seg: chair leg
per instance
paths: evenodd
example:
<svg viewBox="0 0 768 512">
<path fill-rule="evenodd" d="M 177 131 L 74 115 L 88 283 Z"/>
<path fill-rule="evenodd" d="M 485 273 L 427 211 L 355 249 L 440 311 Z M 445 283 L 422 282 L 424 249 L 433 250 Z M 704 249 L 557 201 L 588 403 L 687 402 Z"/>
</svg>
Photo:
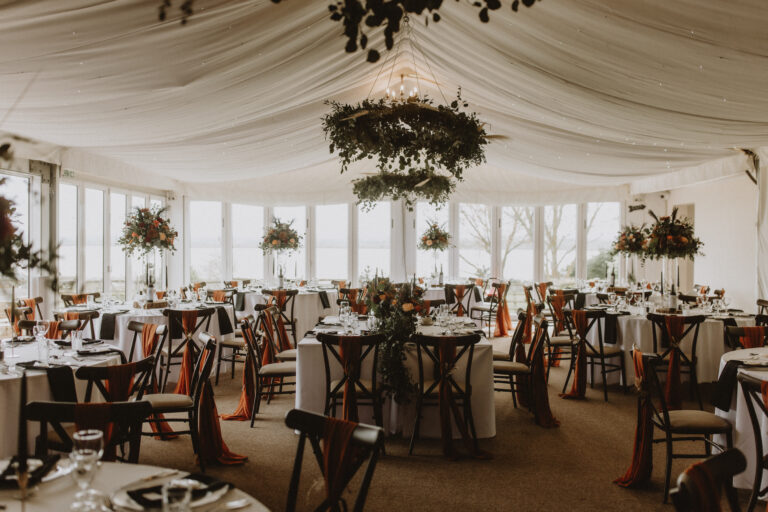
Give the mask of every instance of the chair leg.
<svg viewBox="0 0 768 512">
<path fill-rule="evenodd" d="M 517 404 L 516 395 L 515 391 L 514 378 L 512 374 L 509 374 L 508 377 L 509 379 L 510 389 L 512 396 L 513 401 L 513 405 L 515 409 L 517 408 Z"/>
<path fill-rule="evenodd" d="M 546 381 L 548 382 L 550 374 L 550 370 L 552 366 L 552 351 L 551 344 L 547 343 L 547 366 Z"/>
<path fill-rule="evenodd" d="M 221 344 L 219 344 L 218 347 L 217 352 L 218 350 L 218 356 L 216 360 L 216 366 L 215 385 L 219 385 L 220 366 L 223 353 L 223 348 Z"/>
<path fill-rule="evenodd" d="M 574 370 L 575 364 L 575 359 L 574 352 L 575 351 L 571 350 L 570 364 L 569 367 L 565 381 L 563 386 L 562 393 L 566 393 L 568 383 L 572 374 Z"/>
<path fill-rule="evenodd" d="M 261 398 L 261 379 L 257 377 L 256 382 L 256 387 L 254 396 L 253 400 L 250 427 L 253 428 L 256 416 L 259 411 Z"/>
<path fill-rule="evenodd" d="M 608 400 L 607 379 L 605 365 L 605 358 L 601 357 L 600 360 L 602 379 L 604 390 L 604 401 L 607 402 Z"/>
<path fill-rule="evenodd" d="M 594 380 L 595 382 L 594 373 L 594 358 L 588 357 L 588 362 L 590 369 L 590 388 L 594 388 Z"/>
<path fill-rule="evenodd" d="M 234 379 L 235 375 L 235 365 L 236 357 L 239 351 L 235 348 L 232 349 L 231 358 L 231 378 Z"/>
<path fill-rule="evenodd" d="M 626 379 L 625 360 L 624 354 L 622 352 L 620 355 L 620 365 L 621 385 L 623 389 L 624 394 L 627 394 L 628 390 L 628 387 Z"/>
<path fill-rule="evenodd" d="M 417 401 L 416 413 L 416 417 L 412 434 L 409 446 L 409 455 L 413 454 L 415 444 L 415 440 L 419 437 L 419 431 L 421 418 L 422 406 L 422 398 L 420 395 Z"/>
<path fill-rule="evenodd" d="M 666 460 L 665 481 L 663 503 L 667 503 L 669 494 L 672 464 L 673 451 L 672 440 L 668 433 L 667 435 L 666 444 Z"/>
<path fill-rule="evenodd" d="M 200 446 L 200 440 L 198 430 L 197 431 L 198 426 L 197 415 L 194 411 L 190 411 L 188 415 L 190 424 L 190 434 L 192 439 L 193 451 L 197 455 L 198 461 L 200 468 L 201 473 L 205 473 L 205 463 L 204 458 L 201 453 Z"/>
<path fill-rule="evenodd" d="M 465 404 L 464 411 L 465 416 L 465 420 L 468 424 L 473 441 L 475 451 L 478 451 L 479 448 L 477 435 L 472 411 L 471 402 L 471 396 L 464 399 Z"/>
</svg>

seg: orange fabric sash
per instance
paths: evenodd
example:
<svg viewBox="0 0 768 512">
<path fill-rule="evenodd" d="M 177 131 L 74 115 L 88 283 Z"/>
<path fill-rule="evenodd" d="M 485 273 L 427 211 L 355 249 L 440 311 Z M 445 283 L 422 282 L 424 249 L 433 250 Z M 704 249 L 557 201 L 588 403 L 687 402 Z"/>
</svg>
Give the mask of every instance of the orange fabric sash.
<svg viewBox="0 0 768 512">
<path fill-rule="evenodd" d="M 721 497 L 720 492 L 720 486 L 706 465 L 702 463 L 695 463 L 686 469 L 685 473 L 689 478 L 689 494 L 692 500 L 691 509 L 700 512 L 721 512 L 720 501 Z"/>
<path fill-rule="evenodd" d="M 48 329 L 46 333 L 46 339 L 60 339 L 61 335 L 59 328 L 60 322 L 58 321 L 52 321 L 48 323 Z"/>
<path fill-rule="evenodd" d="M 422 303 L 422 316 L 426 316 L 430 314 L 431 306 L 431 301 L 429 300 L 423 300 Z"/>
<path fill-rule="evenodd" d="M 630 466 L 622 477 L 617 478 L 614 482 L 622 487 L 633 487 L 644 484 L 650 480 L 652 471 L 653 439 L 653 426 L 652 422 L 653 408 L 648 390 L 642 352 L 635 350 L 633 356 L 636 386 L 640 392 L 638 399 L 636 427 L 634 437 L 632 459 Z"/>
<path fill-rule="evenodd" d="M 547 287 L 548 287 L 547 283 L 541 282 L 543 283 L 539 283 L 538 288 L 539 294 L 542 301 L 546 300 Z"/>
<path fill-rule="evenodd" d="M 290 343 L 287 331 L 282 317 L 278 316 L 277 321 L 277 330 L 279 341 L 280 351 L 289 350 L 293 348 Z"/>
<path fill-rule="evenodd" d="M 193 290 L 196 292 L 202 287 L 202 283 L 194 283 L 192 286 Z"/>
<path fill-rule="evenodd" d="M 765 326 L 749 326 L 743 328 L 744 332 L 744 335 L 740 337 L 740 342 L 744 348 L 756 348 L 764 346 L 765 334 Z"/>
<path fill-rule="evenodd" d="M 535 307 L 532 301 L 528 304 L 525 321 L 523 337 L 522 344 L 528 344 L 532 342 L 532 327 Z"/>
<path fill-rule="evenodd" d="M 145 323 L 142 329 L 142 350 L 145 358 L 154 354 L 155 348 L 158 341 L 158 336 L 156 332 L 158 324 Z M 154 422 L 150 422 L 151 431 L 164 435 L 160 436 L 155 436 L 156 439 L 167 440 L 173 439 L 177 437 L 173 432 L 172 428 L 166 421 Z M 159 389 L 154 374 L 151 377 L 152 386 L 151 393 L 158 393 Z M 164 419 L 163 414 L 152 414 L 149 419 L 161 420 Z"/>
<path fill-rule="evenodd" d="M 356 396 L 356 387 L 355 382 L 360 376 L 361 345 L 357 339 L 342 336 L 339 340 L 339 354 L 346 378 L 344 386 L 342 414 L 342 418 L 347 421 L 358 422 L 358 412 Z"/>
<path fill-rule="evenodd" d="M 109 420 L 111 413 L 111 403 L 108 402 L 104 403 L 79 403 L 75 405 L 74 417 L 77 430 L 84 430 L 88 429 L 99 430 L 103 432 L 103 436 L 104 454 L 101 460 L 108 461 L 115 461 L 116 457 L 116 446 L 109 446 L 112 433 L 112 424 Z"/>
<path fill-rule="evenodd" d="M 156 291 L 155 293 L 158 300 L 160 300 L 164 299 L 166 295 L 166 291 Z"/>
<path fill-rule="evenodd" d="M 703 295 L 705 295 L 707 294 L 709 290 L 709 286 L 701 286 L 699 290 L 699 293 Z"/>
<path fill-rule="evenodd" d="M 557 335 L 565 330 L 565 317 L 564 313 L 565 299 L 562 290 L 557 290 L 555 295 L 550 298 L 550 302 L 554 312 L 554 334 Z M 560 346 L 553 347 L 553 360 L 547 360 L 547 365 L 554 367 L 559 367 L 561 363 L 560 359 L 558 357 L 561 351 Z"/>
<path fill-rule="evenodd" d="M 665 399 L 669 408 L 677 410 L 682 408 L 682 393 L 680 351 L 679 344 L 683 335 L 684 329 L 684 317 L 676 315 L 670 315 L 665 317 L 665 321 L 667 330 L 670 340 L 671 349 L 669 354 L 670 358 L 668 370 L 667 379 L 665 386 Z"/>
<path fill-rule="evenodd" d="M 566 399 L 585 399 L 587 372 L 587 352 L 586 337 L 589 323 L 585 310 L 573 310 L 572 313 L 574 324 L 579 338 L 573 384 L 570 392 L 566 393 L 561 393 L 559 396 Z"/>
<path fill-rule="evenodd" d="M 537 355 L 539 345 L 544 342 L 544 337 L 545 331 L 541 329 L 531 348 L 534 358 L 531 362 L 531 370 L 530 383 L 533 393 L 533 410 L 536 424 L 545 428 L 554 428 L 560 426 L 560 421 L 555 418 L 551 411 L 548 394 L 546 371 L 544 367 L 543 358 L 543 350 Z"/>
<path fill-rule="evenodd" d="M 220 463 L 226 465 L 244 464 L 247 460 L 247 456 L 241 455 L 231 452 L 222 437 L 221 428 L 212 385 L 209 380 L 204 382 L 200 400 L 199 419 L 199 455 L 206 464 Z M 201 364 L 205 363 L 204 359 Z"/>
<path fill-rule="evenodd" d="M 107 378 L 105 383 L 105 387 L 110 397 L 112 402 L 129 401 L 131 389 L 132 388 L 136 369 L 136 363 L 128 363 L 126 364 L 107 366 Z"/>
<path fill-rule="evenodd" d="M 362 299 L 359 289 L 355 288 L 349 290 L 347 297 L 348 301 L 349 301 L 351 310 L 356 313 L 363 315 L 367 313 L 367 307 L 365 303 Z"/>
<path fill-rule="evenodd" d="M 528 407 L 530 406 L 528 398 L 529 394 L 528 391 L 530 383 L 530 379 L 523 377 L 519 377 L 517 381 L 517 399 L 522 407 Z M 525 346 L 523 343 L 518 343 L 515 348 L 514 359 L 517 362 L 527 364 L 527 360 Z"/>
<path fill-rule="evenodd" d="M 253 410 L 253 403 L 255 395 L 255 385 L 253 378 L 256 372 L 254 365 L 255 363 L 251 355 L 252 351 L 247 349 L 246 354 L 245 367 L 243 373 L 243 383 L 239 401 L 235 411 L 229 415 L 222 415 L 221 418 L 227 421 L 246 421 L 251 418 Z M 243 338 L 249 346 L 253 347 L 256 344 L 251 335 L 250 329 L 242 329 Z"/>
<path fill-rule="evenodd" d="M 326 421 L 323 436 L 323 473 L 325 482 L 326 498 L 328 505 L 328 510 L 336 510 L 340 503 L 342 494 L 354 473 L 356 459 L 359 452 L 351 443 L 353 433 L 358 423 L 329 417 Z"/>
<path fill-rule="evenodd" d="M 464 315 L 465 311 L 462 301 L 465 294 L 466 289 L 466 285 L 455 285 L 454 290 L 454 294 L 458 303 L 457 314 L 458 317 L 462 317 Z"/>
<path fill-rule="evenodd" d="M 489 453 L 476 449 L 468 431 L 466 424 L 453 396 L 452 386 L 450 380 L 450 373 L 455 369 L 454 360 L 456 356 L 456 342 L 450 338 L 444 338 L 438 346 L 438 355 L 441 375 L 443 376 L 439 384 L 439 411 L 442 443 L 444 455 L 452 460 L 458 458 L 452 439 L 452 427 L 451 414 L 458 427 L 465 447 L 471 457 L 479 459 L 491 459 L 492 457 Z"/>
<path fill-rule="evenodd" d="M 180 367 L 179 379 L 173 393 L 180 394 L 189 394 L 191 390 L 191 386 L 192 374 L 194 370 L 193 351 L 192 345 L 194 342 L 190 339 L 195 330 L 197 317 L 197 310 L 186 310 L 181 312 L 182 320 L 182 328 L 185 338 L 185 346 Z"/>
<path fill-rule="evenodd" d="M 264 321 L 265 333 L 264 347 L 262 353 L 262 360 L 261 365 L 264 366 L 275 362 L 275 355 L 273 351 L 273 341 L 275 333 L 274 326 L 274 321 L 271 314 L 268 311 L 263 316 Z"/>
<path fill-rule="evenodd" d="M 523 286 L 524 293 L 525 295 L 526 301 L 529 305 L 532 302 L 531 291 L 528 286 Z"/>
<path fill-rule="evenodd" d="M 506 299 L 506 284 L 501 284 L 495 293 L 499 296 L 497 298 L 498 302 L 496 312 L 496 320 L 494 332 L 495 337 L 508 335 L 509 330 L 511 330 L 511 320 Z"/>
<path fill-rule="evenodd" d="M 284 308 L 286 301 L 286 290 L 275 290 L 271 292 L 275 302 L 279 309 L 281 310 Z"/>
<path fill-rule="evenodd" d="M 226 293 L 228 293 L 224 290 L 214 290 L 212 293 L 212 300 L 216 302 L 224 302 L 226 299 Z"/>
<path fill-rule="evenodd" d="M 36 302 L 34 298 L 25 298 L 27 299 L 23 299 L 25 306 L 29 308 L 31 312 L 27 317 L 28 320 L 35 320 L 36 318 Z"/>
<path fill-rule="evenodd" d="M 75 294 L 71 296 L 73 301 L 73 304 L 78 305 L 79 305 L 87 303 L 87 294 Z"/>
</svg>

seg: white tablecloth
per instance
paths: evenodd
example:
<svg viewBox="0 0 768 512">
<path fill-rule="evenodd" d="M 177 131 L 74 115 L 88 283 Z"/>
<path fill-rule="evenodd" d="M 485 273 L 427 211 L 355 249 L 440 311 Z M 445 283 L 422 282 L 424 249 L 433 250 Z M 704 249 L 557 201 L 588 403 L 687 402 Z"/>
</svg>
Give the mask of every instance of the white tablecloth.
<svg viewBox="0 0 768 512">
<path fill-rule="evenodd" d="M 4 413 L 0 420 L 0 458 L 10 457 L 17 452 L 18 426 L 18 414 L 20 403 L 21 377 L 16 374 L 0 375 L 0 408 Z M 28 401 L 40 401 L 53 400 L 46 373 L 42 371 L 27 371 L 28 383 L 27 397 Z M 24 344 L 14 348 L 14 354 L 18 357 L 10 358 L 10 349 L 6 353 L 6 362 L 11 365 L 21 362 L 36 360 L 38 356 L 37 343 L 33 342 Z M 63 362 L 76 366 L 102 366 L 120 364 L 119 355 L 113 353 L 99 356 L 84 357 L 82 361 L 76 361 L 70 358 L 65 358 Z M 28 423 L 28 438 L 30 442 L 30 449 L 34 450 L 34 439 L 39 433 L 39 425 L 34 423 Z M 86 383 L 76 379 L 76 387 L 79 399 L 84 399 Z"/>
<path fill-rule="evenodd" d="M 747 466 L 745 471 L 735 476 L 733 482 L 735 487 L 743 489 L 752 489 L 755 467 L 755 446 L 753 430 L 744 396 L 738 384 L 731 400 L 731 408 L 727 412 L 715 407 L 715 413 L 720 417 L 727 419 L 733 426 L 733 445 L 744 453 L 747 461 Z M 728 360 L 749 357 L 750 353 L 760 353 L 768 356 L 768 347 L 753 349 L 745 349 L 728 352 L 721 357 L 719 371 L 723 370 Z M 741 367 L 738 372 L 746 374 L 761 380 L 768 380 L 768 368 L 753 367 L 747 368 Z M 764 448 L 768 445 L 768 419 L 758 408 L 757 412 L 762 434 L 762 441 Z M 761 489 L 768 484 L 768 476 L 764 471 Z M 715 436 L 715 441 L 725 446 L 724 436 Z"/>
<path fill-rule="evenodd" d="M 320 299 L 319 292 L 309 291 L 300 291 L 295 299 L 294 313 L 296 321 L 296 338 L 300 340 L 307 331 L 311 329 L 317 323 L 320 316 L 329 315 L 333 315 L 338 313 L 338 306 L 336 302 L 338 298 L 338 292 L 334 289 L 326 290 L 330 305 L 330 309 L 324 309 Z M 245 292 L 244 304 L 245 308 L 244 314 L 253 314 L 255 305 L 259 304 L 263 304 L 267 301 L 269 296 L 253 291 Z M 287 312 L 290 315 L 290 306 Z"/>
<path fill-rule="evenodd" d="M 162 467 L 133 464 L 126 464 L 111 462 L 104 462 L 96 474 L 93 481 L 93 488 L 109 495 L 122 488 L 145 478 L 151 477 L 162 473 L 166 469 Z M 62 510 L 68 510 L 78 489 L 70 475 L 66 475 L 40 485 L 37 490 L 26 502 L 26 510 L 30 512 Z M 222 506 L 227 502 L 240 499 L 247 499 L 251 506 L 239 509 L 244 512 L 264 512 L 269 511 L 258 500 L 237 489 L 233 489 L 217 502 L 207 506 L 193 509 L 202 512 L 209 512 L 213 510 L 224 510 Z M 5 490 L 0 492 L 0 499 L 9 511 L 21 511 L 21 505 L 16 497 L 18 491 Z M 138 487 L 162 483 L 171 479 L 184 477 L 186 472 L 164 478 L 145 482 L 139 482 Z M 2 461 L 0 467 L 6 468 L 8 461 Z"/>
<path fill-rule="evenodd" d="M 700 325 L 697 346 L 697 378 L 700 383 L 716 381 L 719 375 L 718 368 L 721 356 L 726 352 L 727 348 L 724 341 L 724 325 L 722 320 L 708 319 Z M 633 344 L 637 345 L 643 352 L 653 352 L 653 341 L 652 322 L 644 316 L 638 315 L 626 315 L 618 317 L 618 324 L 616 342 L 624 351 L 626 375 L 629 384 L 634 382 L 632 351 Z M 736 317 L 736 323 L 741 326 L 754 325 L 754 317 Z M 587 338 L 597 349 L 597 327 L 595 324 L 590 331 Z M 683 339 L 682 348 L 686 353 L 690 352 L 693 332 Z M 609 384 L 619 383 L 620 377 L 619 371 L 607 375 Z M 598 368 L 595 372 L 596 380 L 600 380 Z M 605 335 L 605 329 L 603 324 L 603 335 Z"/>
<path fill-rule="evenodd" d="M 471 377 L 472 391 L 472 405 L 475 427 L 479 438 L 490 438 L 496 435 L 492 361 L 492 344 L 484 338 L 475 346 Z M 315 338 L 305 338 L 299 342 L 297 364 L 296 407 L 302 409 L 322 414 L 324 406 L 326 384 L 325 379 L 325 370 L 321 345 Z M 384 425 L 386 430 L 391 433 L 401 432 L 408 437 L 411 433 L 415 416 L 415 403 L 400 405 L 388 399 L 384 408 Z M 424 437 L 440 437 L 439 416 L 437 407 L 424 407 L 420 435 Z M 418 378 L 418 366 L 415 346 L 410 346 L 407 351 L 406 365 L 410 372 L 412 381 L 416 382 Z M 370 407 L 360 407 L 360 422 L 373 424 L 372 411 Z M 361 368 L 361 378 L 370 378 L 372 371 L 372 355 L 365 359 L 368 364 Z M 344 373 L 335 359 L 332 363 L 331 379 L 340 378 Z M 456 375 L 463 375 L 466 362 L 466 354 L 457 366 Z M 437 333 L 439 328 L 421 328 L 428 332 Z M 453 428 L 454 435 L 459 436 L 456 428 Z"/>
</svg>

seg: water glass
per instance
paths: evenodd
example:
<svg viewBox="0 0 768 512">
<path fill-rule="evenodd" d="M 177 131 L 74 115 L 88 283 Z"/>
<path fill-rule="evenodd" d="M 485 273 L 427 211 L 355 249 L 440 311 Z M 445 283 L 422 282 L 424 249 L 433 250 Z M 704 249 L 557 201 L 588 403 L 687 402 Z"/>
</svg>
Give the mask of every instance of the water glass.
<svg viewBox="0 0 768 512">
<path fill-rule="evenodd" d="M 72 476 L 80 490 L 76 495 L 76 501 L 71 505 L 71 510 L 98 510 L 96 502 L 103 498 L 100 492 L 91 489 L 91 483 L 94 477 L 104 450 L 103 441 L 103 433 L 99 430 L 81 430 L 72 435 L 73 446 L 70 455 L 70 460 L 72 464 Z"/>
<path fill-rule="evenodd" d="M 71 332 L 70 336 L 71 342 L 71 347 L 73 351 L 77 351 L 83 349 L 83 334 L 84 334 L 82 330 L 76 330 Z"/>
<path fill-rule="evenodd" d="M 206 302 L 207 298 L 207 290 L 203 288 L 202 287 L 199 291 L 199 299 L 202 303 Z"/>
<path fill-rule="evenodd" d="M 186 479 L 176 479 L 168 482 L 163 485 L 161 490 L 163 507 L 163 512 L 187 512 L 191 510 L 191 494 L 192 489 L 191 482 Z"/>
</svg>

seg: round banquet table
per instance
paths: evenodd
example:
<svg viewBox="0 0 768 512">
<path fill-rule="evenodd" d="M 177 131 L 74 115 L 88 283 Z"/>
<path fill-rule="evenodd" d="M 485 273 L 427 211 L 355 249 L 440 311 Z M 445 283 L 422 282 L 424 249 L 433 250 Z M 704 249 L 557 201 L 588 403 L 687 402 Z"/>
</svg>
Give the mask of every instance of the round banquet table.
<svg viewBox="0 0 768 512">
<path fill-rule="evenodd" d="M 110 462 L 103 462 L 95 476 L 91 487 L 107 495 L 111 495 L 116 491 L 130 486 L 134 481 L 138 487 L 160 484 L 172 479 L 183 477 L 186 473 L 181 472 L 170 476 L 149 480 L 151 477 L 167 473 L 167 469 L 156 466 Z M 78 489 L 70 475 L 64 475 L 48 482 L 40 484 L 37 489 L 26 501 L 26 511 L 30 512 L 58 510 L 68 510 Z M 250 505 L 239 509 L 244 512 L 263 512 L 269 510 L 253 497 L 236 488 L 231 490 L 215 503 L 194 509 L 195 511 L 208 512 L 215 510 L 222 510 L 225 503 L 235 500 L 246 499 Z M 19 490 L 2 490 L 0 494 L 0 500 L 8 511 L 21 511 L 20 501 L 16 498 Z M 8 460 L 0 462 L 0 467 L 6 468 Z"/>
<path fill-rule="evenodd" d="M 18 426 L 18 413 L 20 404 L 21 374 L 16 372 L 8 374 L 0 374 L 0 410 L 4 411 L 0 424 L 0 458 L 10 457 L 17 452 Z M 28 401 L 41 401 L 52 400 L 52 396 L 45 371 L 27 370 L 27 376 L 28 388 L 27 393 Z M 61 362 L 75 368 L 81 366 L 103 366 L 120 364 L 120 356 L 114 353 L 95 356 L 82 357 L 78 361 L 71 357 L 64 357 Z M 37 360 L 38 354 L 36 342 L 22 344 L 14 348 L 14 354 L 18 357 L 10 358 L 10 350 L 6 349 L 6 361 L 10 366 L 21 362 Z M 30 450 L 34 449 L 34 439 L 39 433 L 39 426 L 35 423 L 28 423 L 28 438 L 30 442 Z M 83 399 L 85 395 L 86 382 L 75 379 L 76 389 L 79 398 Z"/>
<path fill-rule="evenodd" d="M 319 317 L 326 315 L 333 315 L 338 313 L 338 306 L 336 302 L 338 298 L 338 291 L 334 289 L 325 290 L 327 293 L 330 305 L 330 309 L 324 309 L 318 291 L 300 290 L 295 299 L 294 315 L 296 322 L 296 339 L 300 340 L 307 331 L 311 329 L 318 321 Z M 237 312 L 240 314 L 253 314 L 256 304 L 264 304 L 268 300 L 269 296 L 260 292 L 254 291 L 246 291 L 244 301 L 245 312 Z M 290 314 L 290 307 L 286 313 Z"/>
<path fill-rule="evenodd" d="M 493 372 L 492 344 L 484 337 L 474 348 L 471 377 L 472 391 L 472 410 L 478 438 L 491 438 L 496 435 Z M 325 370 L 321 343 L 314 338 L 304 338 L 298 344 L 295 408 L 323 414 L 326 384 L 325 379 Z M 392 433 L 402 432 L 406 436 L 411 436 L 416 410 L 415 403 L 399 404 L 388 398 L 384 405 L 384 427 L 387 432 Z M 439 412 L 438 407 L 424 407 L 420 435 L 426 438 L 440 438 Z M 409 343 L 406 347 L 406 366 L 410 372 L 412 381 L 418 380 L 418 365 L 415 345 Z M 371 406 L 361 406 L 359 412 L 360 422 L 374 424 Z M 373 372 L 372 355 L 365 359 L 361 369 L 361 377 L 369 380 Z M 338 379 L 344 374 L 338 361 L 331 360 L 331 379 Z M 454 375 L 464 375 L 468 353 L 457 364 Z M 423 333 L 436 335 L 440 333 L 440 328 L 435 326 L 422 327 L 418 330 Z M 454 423 L 453 432 L 455 439 L 460 435 Z M 425 369 L 425 375 L 429 375 L 430 369 Z"/>
<path fill-rule="evenodd" d="M 715 414 L 731 422 L 733 426 L 733 445 L 744 453 L 747 461 L 747 466 L 745 471 L 735 476 L 733 482 L 735 487 L 745 489 L 751 489 L 755 473 L 755 444 L 754 435 L 744 395 L 738 384 L 734 389 L 730 408 L 727 412 L 715 407 Z M 736 350 L 724 354 L 720 361 L 720 372 L 724 368 L 727 360 L 747 358 L 752 354 L 759 354 L 759 358 L 768 360 L 768 347 Z M 768 381 L 768 367 L 740 367 L 738 373 L 745 374 L 760 380 Z M 763 447 L 768 446 L 768 419 L 758 408 L 757 413 L 761 431 Z M 768 476 L 764 471 L 761 488 L 768 486 Z M 715 436 L 715 441 L 725 446 L 725 440 L 723 436 Z"/>
<path fill-rule="evenodd" d="M 722 319 L 709 318 L 700 324 L 697 346 L 697 375 L 699 383 L 716 381 L 719 374 L 718 366 L 721 358 L 727 349 L 724 338 L 724 327 Z M 628 384 L 634 383 L 632 352 L 633 345 L 637 345 L 643 352 L 653 352 L 653 341 L 652 322 L 644 315 L 631 314 L 619 316 L 617 320 L 616 344 L 622 348 L 624 354 L 626 375 Z M 754 316 L 748 317 L 732 317 L 739 326 L 754 325 Z M 597 348 L 597 327 L 595 324 L 586 337 Z M 685 337 L 682 343 L 682 348 L 686 353 L 690 353 L 692 338 L 692 333 Z M 620 372 L 614 372 L 607 375 L 608 384 L 617 384 L 620 380 Z M 598 366 L 595 372 L 596 381 L 601 379 Z M 603 323 L 603 335 L 605 335 L 605 327 Z"/>
</svg>

